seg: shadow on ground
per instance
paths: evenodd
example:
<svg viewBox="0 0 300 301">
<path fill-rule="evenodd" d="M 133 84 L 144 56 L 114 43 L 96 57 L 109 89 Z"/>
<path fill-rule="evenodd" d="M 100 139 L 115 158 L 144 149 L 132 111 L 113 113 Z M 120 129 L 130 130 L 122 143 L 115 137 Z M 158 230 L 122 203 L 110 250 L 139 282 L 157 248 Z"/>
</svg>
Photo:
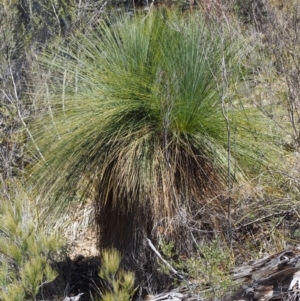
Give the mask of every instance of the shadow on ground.
<svg viewBox="0 0 300 301">
<path fill-rule="evenodd" d="M 42 286 L 39 298 L 42 300 L 53 300 L 58 301 L 62 300 L 66 297 L 75 296 L 82 292 L 83 294 L 80 299 L 80 301 L 88 301 L 92 300 L 92 296 L 96 298 L 99 297 L 100 293 L 108 288 L 108 284 L 103 279 L 99 277 L 100 261 L 100 257 L 98 256 L 89 257 L 77 256 L 73 261 L 67 256 L 65 260 L 59 262 L 55 262 L 52 264 L 53 268 L 57 271 L 58 275 L 56 279 L 53 282 L 45 284 Z"/>
</svg>

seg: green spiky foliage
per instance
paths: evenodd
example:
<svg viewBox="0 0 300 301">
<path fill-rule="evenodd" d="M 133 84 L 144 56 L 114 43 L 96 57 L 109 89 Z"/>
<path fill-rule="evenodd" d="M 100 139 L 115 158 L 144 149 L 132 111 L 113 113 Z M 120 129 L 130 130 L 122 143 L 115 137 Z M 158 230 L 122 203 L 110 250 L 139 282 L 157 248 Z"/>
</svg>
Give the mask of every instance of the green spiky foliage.
<svg viewBox="0 0 300 301">
<path fill-rule="evenodd" d="M 222 193 L 227 186 L 229 173 L 233 182 L 244 179 L 244 171 L 255 165 L 257 136 L 261 129 L 257 123 L 246 112 L 233 107 L 226 95 L 237 78 L 240 67 L 239 62 L 244 49 L 235 33 L 211 24 L 206 24 L 200 14 L 185 16 L 170 10 L 154 10 L 148 14 L 122 15 L 110 20 L 102 20 L 83 33 L 76 33 L 67 46 L 43 56 L 41 64 L 51 72 L 52 76 L 48 83 L 44 106 L 41 110 L 47 113 L 36 121 L 32 128 L 38 149 L 33 150 L 41 160 L 33 165 L 33 175 L 38 181 L 38 191 L 54 201 L 50 206 L 56 207 L 60 211 L 67 205 L 86 196 L 94 198 L 97 209 L 96 221 L 99 227 L 100 246 L 104 248 L 116 248 L 126 255 L 133 256 L 142 267 L 146 263 L 144 237 L 150 237 L 154 243 L 162 236 L 175 240 L 179 252 L 187 252 L 193 249 L 195 239 L 201 238 L 202 232 L 197 230 L 224 230 L 226 226 L 226 207 Z M 230 124 L 232 133 L 229 141 L 226 118 Z M 228 161 L 228 144 L 232 144 L 230 157 Z"/>
<path fill-rule="evenodd" d="M 44 284 L 53 281 L 57 275 L 56 271 L 50 266 L 49 260 L 53 254 L 61 249 L 63 245 L 62 240 L 57 233 L 47 233 L 44 227 L 40 224 L 37 211 L 35 210 L 34 205 L 29 199 L 23 188 L 19 184 L 15 184 L 10 188 L 14 189 L 14 193 L 10 193 L 10 199 L 0 198 L 0 217 L 1 221 L 0 228 L 0 300 L 7 301 L 35 300 Z"/>
<path fill-rule="evenodd" d="M 130 301 L 132 298 L 135 291 L 134 285 L 135 285 L 134 273 L 127 271 L 123 270 L 120 265 L 122 260 L 121 255 L 117 250 L 113 249 L 107 249 L 102 252 L 101 268 L 99 276 L 107 282 L 109 289 L 102 293 L 101 300 L 106 301 Z"/>
</svg>

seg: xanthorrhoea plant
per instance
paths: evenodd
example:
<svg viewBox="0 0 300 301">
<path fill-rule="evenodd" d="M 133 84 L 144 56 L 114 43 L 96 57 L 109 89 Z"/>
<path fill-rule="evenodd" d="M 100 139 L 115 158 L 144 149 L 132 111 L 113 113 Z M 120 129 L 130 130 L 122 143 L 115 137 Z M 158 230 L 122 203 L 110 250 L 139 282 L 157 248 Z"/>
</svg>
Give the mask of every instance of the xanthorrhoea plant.
<svg viewBox="0 0 300 301">
<path fill-rule="evenodd" d="M 210 229 L 223 225 L 226 208 L 219 196 L 226 185 L 229 174 L 236 180 L 243 178 L 243 162 L 252 165 L 254 140 L 247 128 L 244 114 L 236 110 L 230 110 L 224 93 L 236 79 L 239 69 L 239 56 L 243 52 L 237 38 L 226 31 L 204 23 L 200 15 L 185 16 L 173 11 L 157 10 L 146 15 L 137 13 L 133 16 L 121 15 L 113 21 L 101 20 L 92 28 L 83 33 L 76 33 L 67 47 L 63 47 L 55 54 L 49 53 L 42 58 L 42 65 L 51 69 L 52 75 L 48 83 L 49 91 L 46 95 L 50 113 L 36 120 L 33 130 L 42 160 L 33 166 L 34 176 L 38 179 L 39 191 L 56 200 L 54 204 L 60 208 L 88 193 L 93 195 L 97 209 L 97 222 L 100 228 L 100 247 L 114 247 L 122 251 L 136 254 L 145 247 L 142 243 L 144 236 L 151 236 L 154 241 L 161 235 L 166 235 L 171 239 L 178 238 L 178 245 L 181 250 L 190 248 L 198 232 L 193 230 Z M 228 140 L 228 121 L 233 130 L 232 141 Z M 228 161 L 228 146 L 231 142 L 234 146 Z"/>
</svg>

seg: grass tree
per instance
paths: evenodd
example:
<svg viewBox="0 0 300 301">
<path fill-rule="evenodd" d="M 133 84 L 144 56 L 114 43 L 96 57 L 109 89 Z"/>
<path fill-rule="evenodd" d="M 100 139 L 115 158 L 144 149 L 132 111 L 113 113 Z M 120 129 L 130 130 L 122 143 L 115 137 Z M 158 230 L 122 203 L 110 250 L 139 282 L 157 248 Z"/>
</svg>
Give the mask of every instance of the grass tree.
<svg viewBox="0 0 300 301">
<path fill-rule="evenodd" d="M 104 248 L 115 248 L 137 260 L 146 269 L 145 238 L 149 238 L 157 245 L 161 238 L 174 239 L 177 251 L 186 252 L 193 249 L 204 231 L 221 230 L 226 224 L 227 209 L 222 193 L 226 190 L 229 175 L 233 182 L 243 179 L 245 171 L 254 166 L 257 155 L 255 151 L 255 133 L 261 132 L 260 123 L 255 122 L 245 112 L 234 106 L 234 101 L 227 96 L 240 71 L 239 61 L 244 49 L 235 32 L 205 22 L 201 15 L 186 16 L 169 10 L 156 10 L 146 15 L 137 13 L 132 16 L 123 14 L 109 21 L 102 19 L 84 32 L 76 33 L 69 43 L 58 50 L 48 52 L 41 58 L 42 66 L 51 71 L 44 96 L 45 104 L 41 111 L 45 113 L 34 121 L 32 128 L 39 162 L 33 164 L 33 175 L 38 181 L 39 193 L 44 194 L 48 207 L 50 198 L 53 205 L 61 211 L 66 205 L 81 200 L 83 196 L 93 197 L 97 211 L 96 221 L 99 227 L 99 245 Z M 230 153 L 228 145 L 232 145 Z"/>
</svg>

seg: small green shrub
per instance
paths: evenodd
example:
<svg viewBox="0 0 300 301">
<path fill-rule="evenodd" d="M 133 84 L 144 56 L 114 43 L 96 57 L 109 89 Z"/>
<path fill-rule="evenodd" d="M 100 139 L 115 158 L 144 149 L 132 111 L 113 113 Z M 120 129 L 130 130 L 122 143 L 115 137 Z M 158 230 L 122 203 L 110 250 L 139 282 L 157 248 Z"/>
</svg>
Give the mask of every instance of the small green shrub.
<svg viewBox="0 0 300 301">
<path fill-rule="evenodd" d="M 187 275 L 187 280 L 193 284 L 190 288 L 196 293 L 201 291 L 201 294 L 205 293 L 205 300 L 209 300 L 218 298 L 224 294 L 232 284 L 230 273 L 231 270 L 234 266 L 234 261 L 233 256 L 229 248 L 220 246 L 220 241 L 214 240 L 199 247 L 197 254 L 193 254 L 190 258 L 183 256 L 179 256 L 174 253 L 174 242 L 164 243 L 160 246 L 161 250 L 165 259 L 181 274 Z M 160 270 L 165 273 L 170 273 L 169 268 L 162 264 L 160 266 Z M 186 281 L 182 283 L 186 286 Z"/>
<path fill-rule="evenodd" d="M 0 199 L 0 217 L 1 221 L 0 230 L 0 301 L 12 301 L 35 300 L 43 284 L 53 281 L 57 276 L 56 272 L 52 269 L 49 263 L 49 259 L 54 252 L 59 250 L 62 246 L 62 241 L 58 235 L 53 233 L 49 234 L 39 221 L 38 214 L 34 209 L 32 203 L 20 187 L 17 187 L 15 194 L 11 199 Z"/>
<path fill-rule="evenodd" d="M 110 289 L 101 294 L 103 301 L 127 301 L 131 300 L 135 291 L 134 284 L 134 273 L 127 271 L 123 270 L 120 266 L 121 260 L 121 256 L 119 252 L 113 248 L 109 250 L 104 250 L 102 253 L 102 266 L 99 275 L 102 278 L 108 283 Z"/>
</svg>

